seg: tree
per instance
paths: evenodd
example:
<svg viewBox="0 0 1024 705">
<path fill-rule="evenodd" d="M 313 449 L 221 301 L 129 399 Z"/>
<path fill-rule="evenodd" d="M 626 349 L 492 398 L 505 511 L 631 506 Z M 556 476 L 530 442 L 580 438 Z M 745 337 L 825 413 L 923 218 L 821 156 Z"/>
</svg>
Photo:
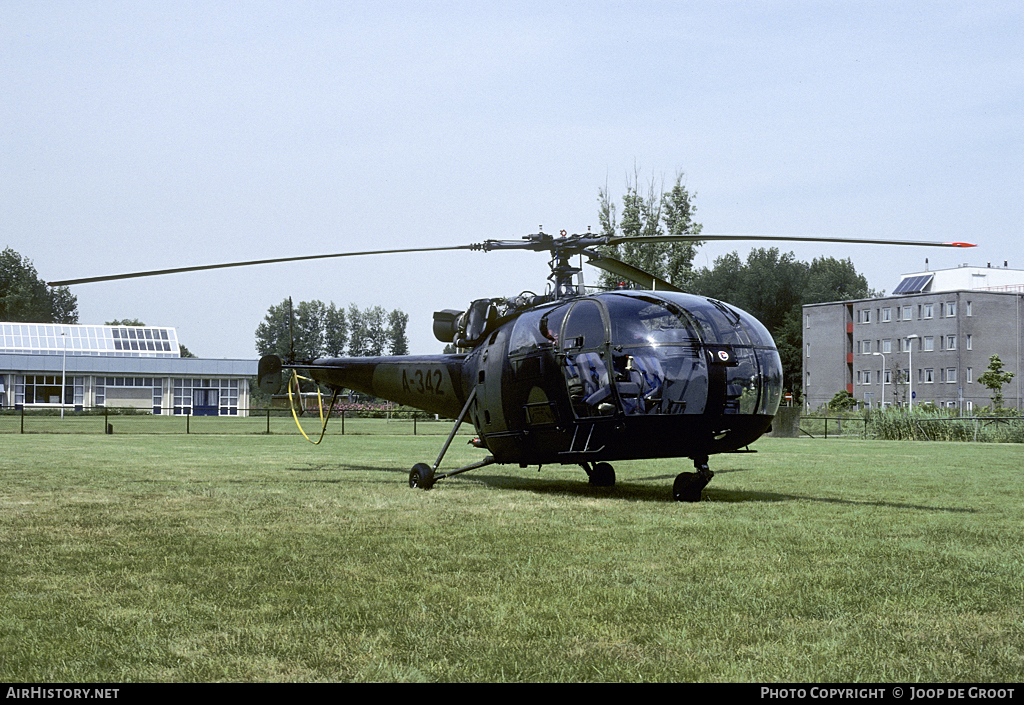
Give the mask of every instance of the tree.
<svg viewBox="0 0 1024 705">
<path fill-rule="evenodd" d="M 1004 365 L 1001 360 L 998 354 L 994 354 L 989 359 L 989 365 L 986 372 L 979 377 L 979 382 L 990 390 L 993 407 L 993 411 L 1001 410 L 1004 399 L 1002 392 L 1002 387 L 1010 382 L 1016 374 L 1002 371 Z"/>
<path fill-rule="evenodd" d="M 333 302 L 327 305 L 320 301 L 301 302 L 293 307 L 286 298 L 282 303 L 269 308 L 264 320 L 257 326 L 255 346 L 260 355 L 274 354 L 286 358 L 292 354 L 299 359 L 313 359 L 322 357 L 398 355 L 408 354 L 408 341 L 406 334 L 408 315 L 397 309 L 389 313 L 382 306 L 374 306 L 363 310 L 351 303 L 347 309 L 336 307 Z"/>
<path fill-rule="evenodd" d="M 819 303 L 879 297 L 880 293 L 868 287 L 867 279 L 856 271 L 851 259 L 840 260 L 830 257 L 821 257 L 813 260 L 808 269 L 803 298 L 803 304 Z"/>
<path fill-rule="evenodd" d="M 53 323 L 78 324 L 77 299 L 67 287 L 50 288 L 38 275 L 32 262 L 12 249 L 7 247 L 0 255 L 0 320 L 14 322 Z"/>
<path fill-rule="evenodd" d="M 348 343 L 349 332 L 348 320 L 344 309 L 335 307 L 333 301 L 327 309 L 324 321 L 324 352 L 327 357 L 342 357 Z"/>
<path fill-rule="evenodd" d="M 848 411 L 857 407 L 857 401 L 855 397 L 846 390 L 842 390 L 834 395 L 827 405 L 827 409 L 834 411 Z"/>
<path fill-rule="evenodd" d="M 408 314 L 396 309 L 391 312 L 388 317 L 387 339 L 389 348 L 388 353 L 391 355 L 407 355 L 409 351 L 408 348 L 408 340 L 406 334 L 406 328 L 408 321 Z"/>
<path fill-rule="evenodd" d="M 660 235 L 699 235 L 702 226 L 691 219 L 696 209 L 692 204 L 692 197 L 683 184 L 683 175 L 679 172 L 671 189 L 660 193 L 653 178 L 645 191 L 640 187 L 638 174 L 634 174 L 633 180 L 627 180 L 626 191 L 622 199 L 621 223 L 616 221 L 616 208 L 611 199 L 608 188 L 599 189 L 599 219 L 602 235 L 618 235 L 639 239 L 601 248 L 602 252 L 664 279 L 681 288 L 688 288 L 692 275 L 692 262 L 699 242 L 644 244 L 639 238 Z M 610 273 L 604 272 L 599 283 L 604 288 L 615 288 L 621 279 Z"/>
</svg>

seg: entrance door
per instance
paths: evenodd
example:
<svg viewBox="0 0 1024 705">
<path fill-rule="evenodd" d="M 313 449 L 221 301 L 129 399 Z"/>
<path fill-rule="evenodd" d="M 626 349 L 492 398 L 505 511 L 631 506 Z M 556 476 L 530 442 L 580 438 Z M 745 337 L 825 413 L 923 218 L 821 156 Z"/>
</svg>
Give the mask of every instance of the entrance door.
<svg viewBox="0 0 1024 705">
<path fill-rule="evenodd" d="M 575 304 L 567 317 L 560 342 L 560 354 L 568 393 L 574 414 L 579 418 L 614 415 L 616 401 L 612 391 L 606 358 L 607 350 L 607 334 L 601 308 L 594 300 L 584 300 Z"/>
<path fill-rule="evenodd" d="M 192 415 L 197 416 L 214 416 L 219 415 L 219 389 L 193 389 L 193 393 Z"/>
</svg>

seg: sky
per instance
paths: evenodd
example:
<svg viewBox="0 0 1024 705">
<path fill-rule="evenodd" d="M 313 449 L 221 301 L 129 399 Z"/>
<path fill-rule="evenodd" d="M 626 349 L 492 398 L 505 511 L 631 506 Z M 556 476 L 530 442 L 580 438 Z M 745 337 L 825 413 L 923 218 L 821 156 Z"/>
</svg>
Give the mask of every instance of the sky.
<svg viewBox="0 0 1024 705">
<path fill-rule="evenodd" d="M 2 244 L 29 258 L 45 281 L 222 262 L 351 251 L 461 245 L 536 233 L 598 231 L 598 192 L 605 188 L 618 203 L 629 181 L 666 188 L 682 173 L 704 232 L 976 242 L 973 250 L 779 242 L 778 248 L 808 262 L 819 255 L 850 259 L 874 289 L 892 292 L 903 273 L 966 264 L 1024 269 L 1024 5 L 1017 1 L 944 2 L 850 1 L 498 2 L 258 2 L 104 2 L 5 0 L 0 11 L 0 217 Z M 287 299 L 404 310 L 413 354 L 441 352 L 430 330 L 435 309 L 464 309 L 475 299 L 544 291 L 548 270 L 544 253 L 461 251 L 337 259 L 72 286 L 82 324 L 129 318 L 178 329 L 179 340 L 200 357 L 253 359 L 256 328 L 271 307 Z M 773 244 L 706 243 L 694 265 L 711 268 L 719 255 Z"/>
</svg>

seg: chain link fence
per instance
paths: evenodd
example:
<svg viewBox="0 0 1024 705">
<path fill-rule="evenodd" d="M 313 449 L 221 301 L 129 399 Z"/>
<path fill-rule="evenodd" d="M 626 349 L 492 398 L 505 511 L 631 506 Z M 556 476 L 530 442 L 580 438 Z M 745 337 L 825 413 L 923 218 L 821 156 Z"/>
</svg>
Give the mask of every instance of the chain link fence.
<svg viewBox="0 0 1024 705">
<path fill-rule="evenodd" d="M 99 407 L 79 411 L 47 409 L 7 409 L 0 412 L 0 434 L 208 434 L 231 435 L 276 434 L 289 435 L 300 433 L 290 411 L 279 409 L 238 409 L 239 414 L 230 416 L 165 415 Z M 433 435 L 444 436 L 450 433 L 454 420 L 410 410 L 403 409 L 370 414 L 349 411 L 332 413 L 327 419 L 326 435 Z M 320 436 L 322 425 L 320 414 L 314 410 L 297 417 L 306 434 Z M 466 435 L 475 434 L 470 424 L 463 424 L 459 432 Z"/>
</svg>

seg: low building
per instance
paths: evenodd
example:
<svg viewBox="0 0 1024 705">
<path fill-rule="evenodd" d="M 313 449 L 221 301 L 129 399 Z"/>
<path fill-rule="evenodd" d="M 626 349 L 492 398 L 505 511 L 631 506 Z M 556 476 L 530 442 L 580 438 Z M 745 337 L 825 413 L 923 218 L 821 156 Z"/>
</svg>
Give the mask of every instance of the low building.
<svg viewBox="0 0 1024 705">
<path fill-rule="evenodd" d="M 918 272 L 905 275 L 890 296 L 803 306 L 803 389 L 806 408 L 813 410 L 825 405 L 840 391 L 850 392 L 863 406 L 925 404 L 959 409 L 968 414 L 976 407 L 991 406 L 990 390 L 977 381 L 987 369 L 991 355 L 999 355 L 1005 370 L 1016 375 L 1003 389 L 1004 407 L 1022 409 L 1024 325 L 1024 271 L 1001 267 L 962 267 L 946 270 Z"/>
<path fill-rule="evenodd" d="M 175 329 L 167 327 L 43 324 L 36 323 L 0 323 L 0 404 L 5 408 L 47 408 L 88 409 L 97 407 L 118 408 L 128 407 L 160 414 L 221 415 L 247 415 L 249 407 L 249 382 L 257 373 L 257 360 L 217 360 L 181 357 Z"/>
</svg>

